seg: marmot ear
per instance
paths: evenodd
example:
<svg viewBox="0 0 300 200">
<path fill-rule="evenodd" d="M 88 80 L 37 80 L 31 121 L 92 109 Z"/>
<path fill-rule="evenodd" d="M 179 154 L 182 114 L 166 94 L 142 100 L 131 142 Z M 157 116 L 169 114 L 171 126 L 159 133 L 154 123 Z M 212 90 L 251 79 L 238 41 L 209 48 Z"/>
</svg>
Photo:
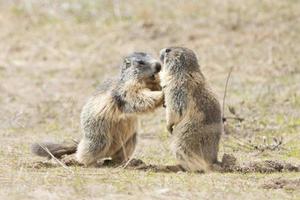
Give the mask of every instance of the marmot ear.
<svg viewBox="0 0 300 200">
<path fill-rule="evenodd" d="M 124 58 L 124 64 L 126 69 L 130 67 L 131 65 L 131 61 L 130 60 L 126 58 L 125 60 Z"/>
</svg>

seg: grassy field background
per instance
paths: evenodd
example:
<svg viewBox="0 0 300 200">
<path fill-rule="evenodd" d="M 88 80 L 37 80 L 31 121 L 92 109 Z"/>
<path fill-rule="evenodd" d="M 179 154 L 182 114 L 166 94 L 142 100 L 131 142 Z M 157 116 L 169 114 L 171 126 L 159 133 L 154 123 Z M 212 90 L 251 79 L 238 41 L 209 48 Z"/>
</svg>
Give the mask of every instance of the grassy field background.
<svg viewBox="0 0 300 200">
<path fill-rule="evenodd" d="M 120 168 L 90 168 L 70 167 L 66 171 L 63 167 L 34 169 L 30 166 L 35 162 L 43 159 L 30 155 L 30 144 L 35 141 L 51 140 L 62 141 L 80 137 L 79 117 L 81 108 L 96 86 L 106 78 L 117 75 L 122 57 L 134 51 L 146 51 L 157 57 L 160 49 L 169 46 L 186 46 L 197 52 L 203 72 L 221 101 L 223 96 L 226 77 L 230 68 L 235 67 L 229 83 L 226 104 L 226 116 L 234 116 L 229 112 L 228 107 L 245 120 L 241 122 L 228 120 L 227 134 L 223 136 L 220 148 L 220 158 L 224 152 L 234 154 L 240 162 L 270 159 L 282 160 L 299 164 L 300 156 L 300 1 L 294 0 L 224 0 L 180 1 L 96 0 L 86 1 L 80 0 L 50 1 L 28 0 L 0 0 L 0 186 L 0 199 L 211 199 L 300 199 L 300 173 L 247 174 L 229 173 L 225 174 L 215 173 L 202 174 L 180 173 L 162 173 L 127 170 Z M 168 136 L 165 128 L 164 109 L 160 108 L 154 113 L 141 117 L 141 123 L 138 146 L 134 156 L 150 164 L 174 164 L 175 162 L 170 152 Z M 298 181 L 298 184 L 277 189 L 265 189 L 263 185 L 278 178 L 287 181 Z M 268 148 L 281 139 L 283 143 L 273 150 Z"/>
</svg>

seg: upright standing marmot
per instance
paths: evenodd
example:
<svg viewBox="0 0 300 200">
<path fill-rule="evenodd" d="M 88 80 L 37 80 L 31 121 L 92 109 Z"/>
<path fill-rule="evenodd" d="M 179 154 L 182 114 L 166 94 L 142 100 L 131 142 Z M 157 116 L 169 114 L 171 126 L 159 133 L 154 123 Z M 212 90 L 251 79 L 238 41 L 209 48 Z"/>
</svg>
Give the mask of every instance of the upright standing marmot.
<svg viewBox="0 0 300 200">
<path fill-rule="evenodd" d="M 146 53 L 137 52 L 130 55 L 124 58 L 119 78 L 115 80 L 110 80 L 100 86 L 95 94 L 90 98 L 82 109 L 81 118 L 81 124 L 83 133 L 83 137 L 79 143 L 76 151 L 77 144 L 68 146 L 50 143 L 45 143 L 41 145 L 45 147 L 55 156 L 59 157 L 66 153 L 71 154 L 76 152 L 76 156 L 77 160 L 85 165 L 93 165 L 100 159 L 110 157 L 114 163 L 120 164 L 129 159 L 135 149 L 137 134 L 137 122 L 138 114 L 152 111 L 163 103 L 163 95 L 162 91 L 152 91 L 149 89 L 158 89 L 159 82 L 155 80 L 156 74 L 160 71 L 161 67 L 160 63 Z M 34 144 L 32 149 L 35 154 L 42 156 L 48 156 L 47 152 L 38 144 Z"/>
<path fill-rule="evenodd" d="M 172 135 L 172 141 L 173 150 L 182 167 L 186 170 L 191 171 L 197 171 L 208 170 L 213 164 L 217 162 L 218 149 L 220 137 L 223 130 L 220 105 L 215 95 L 211 92 L 201 71 L 196 56 L 192 50 L 181 47 L 173 47 L 160 50 L 160 58 L 163 63 L 163 68 L 161 74 L 161 80 L 165 97 L 167 129 Z"/>
</svg>

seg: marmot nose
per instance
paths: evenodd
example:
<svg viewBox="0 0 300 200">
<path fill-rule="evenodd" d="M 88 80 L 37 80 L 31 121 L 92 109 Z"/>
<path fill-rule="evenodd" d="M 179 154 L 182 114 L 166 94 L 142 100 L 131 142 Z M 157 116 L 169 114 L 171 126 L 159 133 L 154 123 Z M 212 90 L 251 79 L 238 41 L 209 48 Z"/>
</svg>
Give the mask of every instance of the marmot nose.
<svg viewBox="0 0 300 200">
<path fill-rule="evenodd" d="M 156 73 L 160 72 L 161 68 L 161 64 L 158 62 L 156 62 L 155 65 L 155 71 Z"/>
</svg>

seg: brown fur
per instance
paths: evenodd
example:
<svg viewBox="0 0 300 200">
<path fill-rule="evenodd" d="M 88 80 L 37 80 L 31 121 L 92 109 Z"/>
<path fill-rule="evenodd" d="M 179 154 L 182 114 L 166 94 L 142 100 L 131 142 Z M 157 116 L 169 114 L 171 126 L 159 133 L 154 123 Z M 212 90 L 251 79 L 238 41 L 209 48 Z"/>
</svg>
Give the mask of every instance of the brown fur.
<svg viewBox="0 0 300 200">
<path fill-rule="evenodd" d="M 178 47 L 169 48 L 161 50 L 161 59 L 164 64 L 161 74 L 161 80 L 165 97 L 167 129 L 172 135 L 172 148 L 175 155 L 181 165 L 188 171 L 205 171 L 210 169 L 217 161 L 219 142 L 223 128 L 220 105 L 217 99 L 210 89 L 201 71 L 196 57 L 193 51 L 186 48 Z"/>
<path fill-rule="evenodd" d="M 110 158 L 113 163 L 118 164 L 126 162 L 133 153 L 136 145 L 137 137 L 137 127 L 138 115 L 152 111 L 163 104 L 163 95 L 162 91 L 152 91 L 160 88 L 159 83 L 159 79 L 155 78 L 160 69 L 160 65 L 158 61 L 154 59 L 147 54 L 143 53 L 133 53 L 125 58 L 122 65 L 120 77 L 115 80 L 109 80 L 98 88 L 96 93 L 90 98 L 82 109 L 81 118 L 81 124 L 83 136 L 77 147 L 76 156 L 77 161 L 87 166 L 94 165 L 101 159 Z M 56 151 L 51 152 L 53 145 L 46 144 L 43 145 L 50 150 L 50 152 L 55 154 Z M 34 153 L 43 156 L 37 153 L 37 149 L 34 149 Z M 55 145 L 57 147 L 63 147 Z"/>
</svg>

